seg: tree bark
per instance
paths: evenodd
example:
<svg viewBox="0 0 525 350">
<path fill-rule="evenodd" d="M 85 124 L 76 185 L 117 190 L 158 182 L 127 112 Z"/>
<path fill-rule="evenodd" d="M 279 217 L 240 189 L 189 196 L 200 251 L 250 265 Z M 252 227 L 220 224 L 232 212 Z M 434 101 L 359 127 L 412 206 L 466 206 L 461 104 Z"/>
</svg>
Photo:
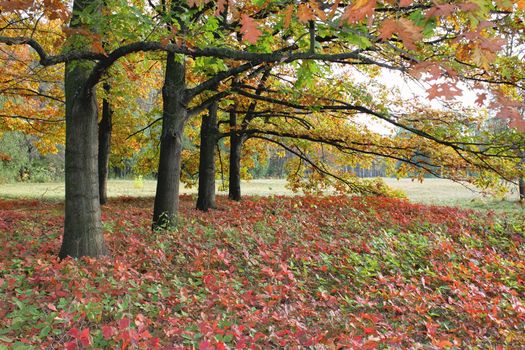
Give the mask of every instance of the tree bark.
<svg viewBox="0 0 525 350">
<path fill-rule="evenodd" d="M 102 110 L 102 117 L 98 127 L 98 138 L 99 142 L 98 153 L 98 164 L 99 186 L 99 190 L 100 204 L 102 205 L 107 203 L 107 186 L 109 162 L 111 143 L 112 121 L 112 112 L 111 106 L 107 97 L 110 91 L 110 86 L 108 83 L 104 83 L 103 87 L 107 96 L 103 99 Z"/>
<path fill-rule="evenodd" d="M 98 176 L 98 125 L 98 109 L 95 88 L 86 89 L 85 84 L 93 67 L 93 63 L 81 61 L 66 62 L 65 73 L 66 127 L 65 169 L 65 218 L 63 239 L 59 257 L 64 258 L 68 256 L 75 258 L 86 256 L 97 257 L 108 255 L 108 250 L 105 244 L 102 232 L 101 215 L 99 199 Z M 77 13 L 94 1 L 92 0 L 75 0 L 71 22 L 71 26 L 76 26 L 78 17 Z"/>
<path fill-rule="evenodd" d="M 243 136 L 238 134 L 237 125 L 237 119 L 235 110 L 230 111 L 230 112 L 230 118 L 229 122 L 230 126 L 230 148 L 229 171 L 229 197 L 231 200 L 240 201 L 241 199 L 241 193 L 240 182 L 241 178 L 240 173 L 240 168 L 241 152 L 243 141 Z"/>
<path fill-rule="evenodd" d="M 525 178 L 522 176 L 519 181 L 520 202 L 525 202 Z"/>
<path fill-rule="evenodd" d="M 524 176 L 520 176 L 518 187 L 519 189 L 520 199 L 519 199 L 521 203 L 525 203 L 525 178 Z M 521 155 L 521 166 L 522 164 L 521 170 L 525 169 L 525 152 L 522 152 Z"/>
<path fill-rule="evenodd" d="M 196 207 L 198 210 L 207 211 L 215 208 L 215 148 L 217 141 L 218 134 L 217 123 L 217 110 L 218 106 L 216 102 L 209 107 L 209 116 L 203 116 L 200 133 L 200 147 L 198 197 Z"/>
<path fill-rule="evenodd" d="M 158 176 L 154 208 L 152 229 L 167 228 L 176 224 L 179 205 L 179 188 L 181 165 L 182 137 L 184 127 L 187 117 L 187 108 L 185 98 L 185 68 L 184 63 L 178 62 L 174 54 L 170 53 L 168 54 L 163 91 L 163 122 L 160 147 L 160 156 L 158 168 Z"/>
</svg>

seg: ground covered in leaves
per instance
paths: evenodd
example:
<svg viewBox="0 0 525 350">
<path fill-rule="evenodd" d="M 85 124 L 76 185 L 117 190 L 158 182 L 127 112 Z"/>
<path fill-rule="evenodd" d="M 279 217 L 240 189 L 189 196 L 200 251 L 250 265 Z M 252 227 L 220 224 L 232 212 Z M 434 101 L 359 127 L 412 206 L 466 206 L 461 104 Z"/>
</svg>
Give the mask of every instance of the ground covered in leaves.
<svg viewBox="0 0 525 350">
<path fill-rule="evenodd" d="M 182 197 L 182 218 L 178 231 L 152 233 L 149 228 L 153 200 L 125 198 L 113 200 L 103 209 L 104 233 L 114 257 L 106 259 L 57 260 L 62 224 L 62 203 L 0 199 L 0 349 L 52 348 L 81 349 L 104 348 L 180 349 L 276 348 L 351 349 L 422 348 L 483 348 L 518 349 L 525 344 L 525 231 L 522 217 L 510 218 L 452 208 L 423 206 L 386 198 L 296 197 L 247 198 L 238 204 L 219 197 L 220 210 L 204 213 L 194 211 L 191 197 Z"/>
</svg>

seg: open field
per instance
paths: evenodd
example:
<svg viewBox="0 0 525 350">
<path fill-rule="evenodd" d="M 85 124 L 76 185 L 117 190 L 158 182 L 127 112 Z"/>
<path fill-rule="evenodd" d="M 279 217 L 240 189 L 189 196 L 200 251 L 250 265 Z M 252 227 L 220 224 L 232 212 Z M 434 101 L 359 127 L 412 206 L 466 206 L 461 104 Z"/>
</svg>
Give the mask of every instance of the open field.
<svg viewBox="0 0 525 350">
<path fill-rule="evenodd" d="M 408 179 L 401 179 L 385 178 L 386 183 L 394 188 L 404 191 L 412 202 L 430 204 L 459 206 L 471 208 L 513 210 L 519 210 L 519 206 L 514 203 L 518 198 L 516 191 L 509 193 L 505 201 L 492 199 L 452 181 L 441 179 L 427 179 L 422 183 Z M 13 184 L 0 184 L 0 197 L 9 198 L 30 198 L 59 200 L 64 198 L 64 183 L 15 183 Z M 135 197 L 153 197 L 155 193 L 156 180 L 145 180 L 138 182 L 131 180 L 109 180 L 108 192 L 110 197 L 128 196 Z M 278 195 L 295 195 L 285 185 L 285 180 L 275 179 L 257 179 L 259 180 L 243 181 L 242 186 L 243 195 L 257 195 L 261 196 Z M 181 186 L 181 194 L 196 194 L 196 187 L 188 188 Z M 222 195 L 227 192 L 217 192 Z"/>
<path fill-rule="evenodd" d="M 10 184 L 0 184 L 0 197 L 17 198 L 64 199 L 64 183 L 12 183 Z M 156 180 L 144 180 L 140 182 L 132 180 L 117 180 L 113 179 L 108 181 L 108 197 L 115 197 L 125 196 L 138 197 L 151 197 L 155 196 Z M 275 195 L 293 195 L 293 192 L 285 188 L 285 181 L 273 179 L 266 180 L 260 180 L 244 181 L 242 184 L 242 190 L 244 195 L 258 195 L 262 196 Z M 188 188 L 181 184 L 181 194 L 197 194 L 197 187 Z M 228 193 L 218 191 L 219 194 Z"/>
</svg>

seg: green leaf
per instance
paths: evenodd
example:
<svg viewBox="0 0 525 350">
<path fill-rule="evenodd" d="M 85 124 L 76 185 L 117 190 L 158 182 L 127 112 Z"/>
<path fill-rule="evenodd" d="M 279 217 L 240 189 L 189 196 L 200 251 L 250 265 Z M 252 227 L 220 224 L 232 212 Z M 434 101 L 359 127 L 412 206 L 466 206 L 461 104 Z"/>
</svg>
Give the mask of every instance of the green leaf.
<svg viewBox="0 0 525 350">
<path fill-rule="evenodd" d="M 266 2 L 266 0 L 252 0 L 252 2 L 255 6 L 260 7 L 262 7 Z"/>
<path fill-rule="evenodd" d="M 46 337 L 50 332 L 52 330 L 50 326 L 49 327 L 48 325 L 41 329 L 41 330 L 39 334 L 39 337 Z"/>
</svg>

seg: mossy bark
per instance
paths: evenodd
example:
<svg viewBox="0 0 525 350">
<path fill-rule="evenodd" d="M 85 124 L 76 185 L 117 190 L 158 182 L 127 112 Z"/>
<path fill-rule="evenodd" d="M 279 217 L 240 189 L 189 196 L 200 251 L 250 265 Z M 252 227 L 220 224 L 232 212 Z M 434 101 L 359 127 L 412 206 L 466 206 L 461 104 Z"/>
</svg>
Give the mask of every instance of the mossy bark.
<svg viewBox="0 0 525 350">
<path fill-rule="evenodd" d="M 217 143 L 218 130 L 217 129 L 217 103 L 214 103 L 210 106 L 208 115 L 202 117 L 200 136 L 199 176 L 198 193 L 198 197 L 196 207 L 198 210 L 207 211 L 216 207 L 215 202 L 215 147 Z"/>
<path fill-rule="evenodd" d="M 184 63 L 179 62 L 174 54 L 168 53 L 163 92 L 163 122 L 160 147 L 160 156 L 158 168 L 158 176 L 154 207 L 153 223 L 152 225 L 153 229 L 166 228 L 176 224 L 177 220 L 179 204 L 179 188 L 181 164 L 182 139 L 184 126 L 187 118 L 187 108 L 185 100 L 185 68 Z"/>
</svg>

